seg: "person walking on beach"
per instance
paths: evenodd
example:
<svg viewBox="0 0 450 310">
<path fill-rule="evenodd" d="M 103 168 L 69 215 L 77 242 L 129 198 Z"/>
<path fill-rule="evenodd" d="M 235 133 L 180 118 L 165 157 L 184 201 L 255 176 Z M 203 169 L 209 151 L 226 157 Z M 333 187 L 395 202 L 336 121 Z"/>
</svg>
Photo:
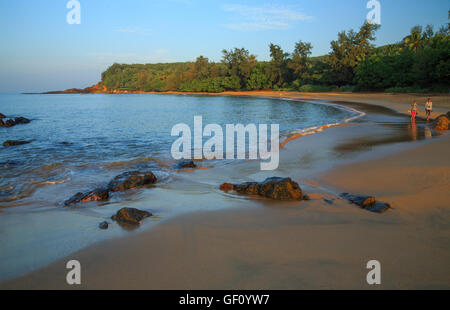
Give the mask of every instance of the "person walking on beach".
<svg viewBox="0 0 450 310">
<path fill-rule="evenodd" d="M 425 104 L 425 110 L 427 118 L 427 120 L 428 122 L 432 111 L 432 103 L 431 98 L 428 98 L 428 99 Z"/>
<path fill-rule="evenodd" d="M 410 109 L 411 115 L 411 120 L 414 120 L 414 122 L 417 114 L 418 106 L 417 108 L 417 103 L 415 100 L 411 106 L 411 111 Z"/>
</svg>

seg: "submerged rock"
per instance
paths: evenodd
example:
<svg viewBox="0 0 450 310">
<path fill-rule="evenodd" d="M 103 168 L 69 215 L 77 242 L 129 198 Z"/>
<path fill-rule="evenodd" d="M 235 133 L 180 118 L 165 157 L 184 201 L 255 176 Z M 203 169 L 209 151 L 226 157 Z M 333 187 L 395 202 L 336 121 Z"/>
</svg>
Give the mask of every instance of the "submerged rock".
<svg viewBox="0 0 450 310">
<path fill-rule="evenodd" d="M 21 162 L 16 160 L 6 160 L 8 161 L 0 162 L 0 167 L 6 168 L 18 166 L 22 163 Z"/>
<path fill-rule="evenodd" d="M 333 205 L 335 200 L 336 199 L 328 198 L 323 198 L 324 201 L 328 204 Z"/>
<path fill-rule="evenodd" d="M 140 210 L 133 208 L 123 208 L 116 212 L 117 213 L 111 217 L 111 219 L 123 224 L 139 225 L 144 218 L 151 217 L 153 214 L 149 212 Z"/>
<path fill-rule="evenodd" d="M 27 124 L 31 122 L 32 121 L 24 117 L 17 117 L 15 118 L 14 119 L 15 124 Z"/>
<path fill-rule="evenodd" d="M 446 115 L 442 115 L 437 118 L 434 122 L 434 129 L 438 131 L 448 130 L 449 126 L 449 118 L 448 114 Z"/>
<path fill-rule="evenodd" d="M 12 119 L 9 119 L 4 123 L 4 127 L 12 127 L 16 125 L 14 121 Z"/>
<path fill-rule="evenodd" d="M 298 184 L 289 178 L 284 178 L 272 177 L 274 178 L 269 178 L 262 182 L 249 182 L 237 185 L 225 183 L 220 186 L 220 189 L 226 191 L 233 190 L 239 193 L 249 195 L 257 195 L 276 200 L 303 200 L 304 198 L 302 191 Z"/>
<path fill-rule="evenodd" d="M 105 221 L 103 223 L 102 221 L 99 225 L 99 228 L 104 230 L 108 229 L 109 225 L 109 223 Z"/>
<path fill-rule="evenodd" d="M 377 213 L 382 213 L 388 211 L 391 207 L 389 203 L 377 202 L 375 198 L 375 197 L 370 196 L 358 195 L 354 195 L 347 193 L 343 193 L 339 195 L 340 197 L 345 199 L 352 203 L 357 205 L 366 210 Z"/>
<path fill-rule="evenodd" d="M 31 142 L 29 141 L 20 141 L 12 140 L 8 140 L 4 142 L 3 141 L 3 146 L 8 147 L 12 146 L 16 146 L 21 145 L 28 144 Z"/>
<path fill-rule="evenodd" d="M 109 191 L 103 188 L 99 188 L 92 191 L 86 193 L 82 193 L 80 192 L 76 194 L 69 199 L 64 202 L 64 205 L 69 206 L 71 206 L 77 204 L 81 202 L 102 201 L 108 200 L 109 196 Z"/>
<path fill-rule="evenodd" d="M 1 123 L 0 121 L 0 127 L 12 127 L 19 124 L 27 124 L 31 122 L 32 121 L 28 119 L 23 117 L 17 117 L 13 119 L 9 119 L 5 121 L 1 120 L 3 118 L 5 118 L 5 115 L 4 117 L 0 117 Z"/>
<path fill-rule="evenodd" d="M 86 195 L 80 192 L 79 192 L 64 202 L 64 205 L 67 206 L 71 206 L 76 204 L 82 201 L 80 200 Z"/>
<path fill-rule="evenodd" d="M 6 118 L 6 116 L 4 114 L 0 113 L 0 119 Z"/>
<path fill-rule="evenodd" d="M 349 201 L 350 202 L 355 204 L 363 208 L 374 204 L 375 202 L 375 198 L 371 196 L 353 195 L 347 193 L 343 193 L 339 196 Z"/>
<path fill-rule="evenodd" d="M 225 183 L 220 186 L 220 190 L 227 192 L 230 191 L 234 190 L 234 185 L 229 183 Z"/>
<path fill-rule="evenodd" d="M 185 160 L 187 161 L 182 161 L 178 163 L 176 167 L 177 169 L 192 168 L 197 168 L 197 165 L 193 162 L 195 161 L 189 160 Z"/>
<path fill-rule="evenodd" d="M 132 172 L 127 172 L 117 176 L 108 184 L 108 190 L 114 192 L 121 191 L 125 191 L 129 189 L 136 188 L 155 183 L 157 179 L 156 179 L 155 175 L 151 172 L 147 172 L 131 171 Z"/>
</svg>

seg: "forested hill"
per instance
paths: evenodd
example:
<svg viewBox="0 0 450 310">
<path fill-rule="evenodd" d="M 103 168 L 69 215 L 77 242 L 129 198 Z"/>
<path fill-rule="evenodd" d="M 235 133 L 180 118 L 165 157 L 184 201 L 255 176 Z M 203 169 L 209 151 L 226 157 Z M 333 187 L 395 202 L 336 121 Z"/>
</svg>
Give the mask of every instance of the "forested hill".
<svg viewBox="0 0 450 310">
<path fill-rule="evenodd" d="M 109 91 L 143 91 L 220 92 L 228 90 L 260 90 L 264 89 L 310 91 L 377 91 L 400 92 L 441 92 L 448 93 L 450 89 L 450 49 L 449 24 L 442 26 L 440 30 L 435 32 L 431 26 L 424 28 L 417 26 L 410 31 L 401 42 L 376 48 L 373 44 L 378 26 L 365 23 L 358 31 L 344 31 L 339 33 L 337 39 L 331 42 L 331 53 L 320 57 L 310 57 L 312 48 L 310 43 L 300 41 L 296 43 L 294 51 L 290 53 L 283 51 L 281 47 L 273 44 L 269 44 L 271 60 L 267 62 L 258 61 L 246 48 L 235 48 L 231 50 L 224 50 L 221 62 L 215 63 L 202 56 L 198 57 L 195 62 L 156 64 L 114 64 L 102 73 L 102 79 L 99 86 Z"/>
</svg>

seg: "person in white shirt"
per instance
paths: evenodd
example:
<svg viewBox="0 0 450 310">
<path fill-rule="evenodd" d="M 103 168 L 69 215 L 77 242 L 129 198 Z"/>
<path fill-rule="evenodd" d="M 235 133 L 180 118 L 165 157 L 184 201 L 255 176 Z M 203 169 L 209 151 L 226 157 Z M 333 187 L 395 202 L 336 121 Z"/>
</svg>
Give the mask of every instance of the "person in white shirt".
<svg viewBox="0 0 450 310">
<path fill-rule="evenodd" d="M 428 99 L 425 104 L 425 111 L 427 116 L 427 120 L 428 122 L 432 111 L 432 103 L 431 98 L 428 98 Z"/>
</svg>

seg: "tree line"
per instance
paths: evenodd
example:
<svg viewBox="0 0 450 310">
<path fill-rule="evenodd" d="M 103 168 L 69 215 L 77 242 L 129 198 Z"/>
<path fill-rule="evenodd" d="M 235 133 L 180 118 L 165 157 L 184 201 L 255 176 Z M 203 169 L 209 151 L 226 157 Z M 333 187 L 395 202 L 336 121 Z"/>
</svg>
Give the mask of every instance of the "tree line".
<svg viewBox="0 0 450 310">
<path fill-rule="evenodd" d="M 310 42 L 297 41 L 293 53 L 287 53 L 279 45 L 269 44 L 271 61 L 258 61 L 256 57 L 244 48 L 236 48 L 222 51 L 222 62 L 210 62 L 208 58 L 200 56 L 193 62 L 154 64 L 114 64 L 102 73 L 102 84 L 109 90 L 150 91 L 160 92 L 169 91 L 194 92 L 220 92 L 228 90 L 293 90 L 306 92 L 329 91 L 376 91 L 399 92 L 450 92 L 450 22 L 435 32 L 432 26 L 415 26 L 401 42 L 376 48 L 373 43 L 378 25 L 366 23 L 357 30 L 343 31 L 338 34 L 337 39 L 332 41 L 330 54 L 318 57 L 311 57 L 312 46 Z"/>
</svg>

